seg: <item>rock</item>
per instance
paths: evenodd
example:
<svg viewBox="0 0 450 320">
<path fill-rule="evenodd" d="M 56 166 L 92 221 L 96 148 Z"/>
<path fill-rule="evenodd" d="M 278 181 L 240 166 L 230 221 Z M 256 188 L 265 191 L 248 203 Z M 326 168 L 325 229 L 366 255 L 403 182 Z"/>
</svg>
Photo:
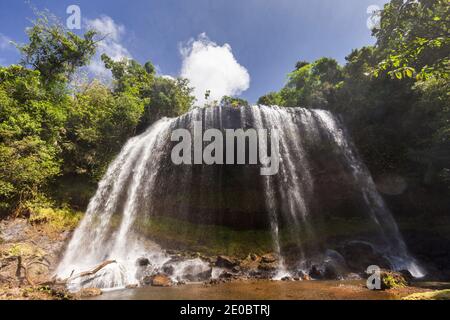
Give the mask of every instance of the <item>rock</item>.
<svg viewBox="0 0 450 320">
<path fill-rule="evenodd" d="M 168 276 L 161 274 L 159 274 L 152 277 L 151 278 L 151 285 L 157 287 L 170 287 L 172 284 L 172 282 Z"/>
<path fill-rule="evenodd" d="M 309 272 L 309 276 L 313 279 L 314 279 L 318 280 L 323 279 L 323 272 L 317 265 L 313 265 L 310 270 Z"/>
<path fill-rule="evenodd" d="M 145 276 L 143 279 L 142 278 L 140 282 L 142 284 L 140 285 L 147 286 L 152 284 L 152 281 L 153 277 L 151 276 Z"/>
<path fill-rule="evenodd" d="M 225 271 L 223 272 L 219 275 L 219 279 L 230 279 L 234 277 L 234 275 L 232 273 Z"/>
<path fill-rule="evenodd" d="M 241 270 L 240 266 L 236 266 L 232 268 L 232 272 L 237 273 L 239 273 Z"/>
<path fill-rule="evenodd" d="M 260 262 L 258 268 L 259 270 L 268 271 L 274 271 L 278 269 L 278 259 L 275 254 L 271 253 L 270 254 L 266 254 L 261 257 Z"/>
<path fill-rule="evenodd" d="M 218 256 L 216 262 L 216 266 L 218 267 L 231 269 L 237 265 L 238 265 L 238 261 L 237 263 L 236 259 L 226 256 Z"/>
<path fill-rule="evenodd" d="M 405 279 L 409 284 L 414 278 L 414 277 L 410 272 L 409 270 L 400 270 L 399 272 Z"/>
<path fill-rule="evenodd" d="M 292 277 L 286 276 L 282 278 L 281 281 L 291 281 L 294 279 L 290 278 Z"/>
<path fill-rule="evenodd" d="M 261 262 L 258 267 L 259 270 L 266 271 L 276 271 L 278 268 L 278 264 L 277 262 L 267 263 Z"/>
<path fill-rule="evenodd" d="M 175 269 L 173 265 L 169 264 L 165 264 L 164 266 L 163 264 L 162 270 L 164 273 L 170 276 L 173 275 Z"/>
<path fill-rule="evenodd" d="M 381 273 L 381 288 L 382 290 L 398 288 L 406 287 L 408 285 L 408 281 L 405 278 L 400 272 L 396 272 L 392 271 L 382 270 Z"/>
<path fill-rule="evenodd" d="M 151 277 L 158 272 L 158 269 L 153 266 L 154 265 L 149 264 L 145 266 L 138 266 L 136 271 L 135 278 L 138 279 L 139 283 L 144 286 L 146 285 L 150 285 L 151 283 Z"/>
<path fill-rule="evenodd" d="M 361 276 L 359 274 L 355 273 L 350 273 L 346 275 L 345 278 L 347 280 L 361 280 Z"/>
<path fill-rule="evenodd" d="M 343 278 L 343 276 L 349 272 L 345 259 L 340 253 L 334 250 L 326 250 L 324 259 L 323 268 L 323 278 L 329 280 L 338 280 Z"/>
<path fill-rule="evenodd" d="M 94 297 L 102 295 L 102 293 L 101 289 L 97 288 L 83 288 L 76 294 L 80 297 L 83 298 Z"/>
<path fill-rule="evenodd" d="M 150 265 L 150 263 L 149 259 L 145 258 L 138 258 L 136 262 L 136 266 L 144 267 Z"/>
<path fill-rule="evenodd" d="M 343 246 L 339 251 L 343 256 L 350 271 L 360 273 L 364 273 L 367 268 L 372 265 L 376 265 L 382 268 L 389 269 L 390 265 L 389 261 L 380 253 L 375 250 L 372 245 L 366 242 L 360 241 L 350 241 Z"/>
<path fill-rule="evenodd" d="M 127 289 L 133 289 L 138 287 L 138 284 L 130 284 L 125 287 Z"/>
<path fill-rule="evenodd" d="M 337 280 L 341 278 L 341 277 L 336 267 L 332 264 L 325 264 L 324 270 L 323 273 L 323 279 L 330 280 Z"/>
<path fill-rule="evenodd" d="M 300 280 L 308 281 L 312 279 L 311 278 L 308 273 L 304 272 L 303 270 L 299 270 L 297 273 L 297 276 L 299 279 Z"/>
<path fill-rule="evenodd" d="M 252 254 L 248 256 L 243 260 L 242 260 L 240 264 L 240 268 L 244 271 L 252 271 L 257 270 L 259 265 L 261 261 L 261 258 L 254 254 Z"/>
<path fill-rule="evenodd" d="M 278 260 L 275 254 L 271 253 L 269 254 L 264 255 L 261 257 L 263 262 L 266 263 L 273 263 L 277 261 Z"/>
<path fill-rule="evenodd" d="M 192 282 L 198 282 L 205 281 L 211 278 L 212 276 L 212 268 L 209 268 L 209 269 L 195 273 L 189 273 L 184 276 L 185 279 Z"/>
</svg>

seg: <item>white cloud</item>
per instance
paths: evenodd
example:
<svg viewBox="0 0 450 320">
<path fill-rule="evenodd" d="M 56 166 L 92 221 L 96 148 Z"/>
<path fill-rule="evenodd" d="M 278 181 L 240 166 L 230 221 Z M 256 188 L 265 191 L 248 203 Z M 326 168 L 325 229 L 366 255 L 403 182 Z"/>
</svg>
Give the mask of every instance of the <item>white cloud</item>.
<svg viewBox="0 0 450 320">
<path fill-rule="evenodd" d="M 194 89 L 193 95 L 197 98 L 198 105 L 204 105 L 205 101 L 205 92 L 210 89 L 210 96 L 209 100 L 220 100 L 224 95 L 235 96 L 240 94 L 249 88 L 250 82 L 250 77 L 247 69 L 238 63 L 234 56 L 230 45 L 228 43 L 221 46 L 210 40 L 205 33 L 201 33 L 196 40 L 192 39 L 179 49 L 183 59 L 180 77 L 187 78 Z"/>
<path fill-rule="evenodd" d="M 13 48 L 10 42 L 11 42 L 11 39 L 4 35 L 0 33 L 0 50 L 3 50 Z"/>
<path fill-rule="evenodd" d="M 86 26 L 87 28 L 96 30 L 101 38 L 103 38 L 98 44 L 97 53 L 90 65 L 88 67 L 88 71 L 97 77 L 100 77 L 108 80 L 112 77 L 110 71 L 105 68 L 103 63 L 100 58 L 102 54 L 106 54 L 115 61 L 119 61 L 125 58 L 131 58 L 130 52 L 126 49 L 122 43 L 122 39 L 126 31 L 124 26 L 116 23 L 111 17 L 103 15 L 99 18 L 85 21 Z"/>
</svg>

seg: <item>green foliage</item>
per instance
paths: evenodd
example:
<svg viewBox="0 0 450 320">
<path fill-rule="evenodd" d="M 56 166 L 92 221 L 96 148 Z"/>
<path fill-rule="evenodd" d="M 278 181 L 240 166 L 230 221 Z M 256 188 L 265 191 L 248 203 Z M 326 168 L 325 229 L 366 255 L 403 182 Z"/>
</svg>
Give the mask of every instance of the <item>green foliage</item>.
<svg viewBox="0 0 450 320">
<path fill-rule="evenodd" d="M 77 226 L 83 215 L 81 212 L 74 211 L 66 206 L 67 207 L 60 208 L 48 207 L 44 208 L 38 207 L 33 207 L 32 212 L 29 219 L 29 222 L 34 225 L 42 225 L 46 228 L 47 234 L 53 233 L 58 234 L 65 231 L 69 231 L 74 230 Z"/>
<path fill-rule="evenodd" d="M 224 96 L 221 100 L 220 105 L 223 106 L 232 107 L 236 107 L 234 108 L 245 106 L 249 106 L 248 100 L 247 102 L 246 100 L 239 98 L 227 96 Z"/>
<path fill-rule="evenodd" d="M 297 63 L 297 69 L 288 75 L 288 83 L 280 92 L 281 99 L 275 95 L 270 96 L 287 107 L 306 106 L 314 108 L 326 107 L 329 102 L 333 102 L 336 89 L 342 78 L 342 69 L 334 59 L 326 58 L 322 58 L 311 64 L 303 63 Z"/>
<path fill-rule="evenodd" d="M 376 45 L 352 51 L 347 58 L 347 64 L 341 68 L 334 59 L 322 58 L 312 63 L 298 62 L 294 71 L 288 75 L 288 83 L 277 93 L 271 93 L 260 98 L 259 104 L 276 104 L 288 107 L 298 106 L 327 109 L 341 115 L 349 128 L 358 148 L 370 170 L 376 175 L 385 173 L 396 172 L 406 177 L 411 187 L 424 187 L 433 192 L 450 192 L 450 170 L 449 59 L 450 55 L 449 32 L 449 13 L 450 7 L 447 0 L 393 0 L 382 10 L 380 28 L 373 31 L 377 39 Z"/>
<path fill-rule="evenodd" d="M 17 203 L 30 197 L 60 171 L 60 161 L 58 157 L 58 142 L 65 118 L 63 109 L 62 99 L 49 96 L 40 81 L 39 72 L 28 70 L 22 67 L 13 65 L 14 66 L 0 68 L 0 197 L 0 211 L 14 207 Z"/>
<path fill-rule="evenodd" d="M 58 199 L 59 203 L 52 203 L 42 209 L 33 208 L 36 220 L 48 215 L 53 222 L 59 216 L 64 220 L 55 223 L 64 224 L 67 217 L 65 209 L 48 209 L 77 199 L 86 198 L 85 193 L 99 180 L 109 163 L 118 152 L 126 140 L 162 117 L 179 115 L 189 110 L 193 101 L 187 81 L 182 79 L 174 80 L 156 76 L 154 65 L 150 61 L 142 65 L 133 60 L 114 61 L 106 55 L 101 56 L 105 65 L 112 72 L 113 82 L 111 86 L 95 81 L 85 81 L 80 85 L 71 84 L 71 77 L 79 68 L 87 65 L 96 50 L 95 31 L 88 31 L 81 37 L 67 30 L 47 13 L 38 13 L 39 17 L 27 31 L 29 43 L 18 46 L 22 54 L 22 64 L 0 67 L 0 215 L 29 210 L 27 204 L 43 194 Z M 75 187 L 54 190 L 54 186 L 62 181 L 76 181 Z M 77 201 L 76 206 L 83 205 Z"/>
<path fill-rule="evenodd" d="M 405 287 L 409 284 L 408 283 L 404 277 L 399 273 L 387 271 L 382 271 L 381 274 L 381 288 L 384 290 L 389 289 L 393 289 Z"/>
<path fill-rule="evenodd" d="M 258 105 L 275 106 L 284 106 L 285 104 L 282 97 L 281 96 L 278 92 L 271 92 L 267 94 L 260 97 L 257 102 Z"/>
<path fill-rule="evenodd" d="M 120 149 L 127 138 L 134 134 L 136 127 L 143 112 L 143 102 L 129 92 L 112 93 L 110 89 L 97 81 L 94 81 L 76 93 L 68 111 L 67 121 L 65 126 L 66 134 L 63 144 L 64 172 L 86 175 L 96 180 L 100 178 L 112 158 Z"/>
<path fill-rule="evenodd" d="M 377 47 L 386 54 L 374 70 L 375 76 L 382 72 L 386 72 L 393 78 L 401 79 L 415 77 L 419 80 L 425 80 L 431 77 L 443 78 L 448 79 L 450 70 L 450 39 L 449 35 L 450 21 L 450 6 L 448 0 L 422 0 L 418 1 L 412 0 L 394 0 L 387 4 L 381 14 L 381 23 L 379 29 L 375 29 L 373 33 L 377 38 Z"/>
<path fill-rule="evenodd" d="M 184 79 L 174 79 L 162 77 L 156 77 L 149 91 L 145 93 L 144 98 L 150 100 L 145 106 L 143 117 L 141 119 L 139 126 L 140 132 L 156 121 L 164 117 L 173 117 L 178 116 L 188 111 L 193 106 L 194 98 L 191 94 L 192 90 L 188 85 L 188 81 Z"/>
<path fill-rule="evenodd" d="M 24 45 L 17 45 L 22 54 L 22 64 L 40 72 L 42 77 L 45 82 L 60 81 L 70 77 L 79 67 L 86 65 L 94 54 L 96 49 L 94 37 L 97 34 L 93 31 L 88 31 L 82 38 L 73 33 L 66 30 L 63 25 L 59 23 L 52 17 L 45 13 L 39 13 L 39 16 L 32 27 L 26 30 L 29 39 L 29 43 Z"/>
</svg>

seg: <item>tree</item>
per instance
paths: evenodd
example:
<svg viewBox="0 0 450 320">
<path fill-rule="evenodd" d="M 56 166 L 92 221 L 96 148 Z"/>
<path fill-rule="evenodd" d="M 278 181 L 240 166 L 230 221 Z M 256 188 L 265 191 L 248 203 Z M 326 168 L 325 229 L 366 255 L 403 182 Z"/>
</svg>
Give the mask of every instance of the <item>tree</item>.
<svg viewBox="0 0 450 320">
<path fill-rule="evenodd" d="M 247 100 L 239 98 L 227 96 L 223 96 L 220 103 L 221 106 L 232 107 L 236 107 L 234 108 L 245 106 L 249 106 L 249 104 Z"/>
<path fill-rule="evenodd" d="M 298 107 L 325 108 L 334 97 L 336 87 L 342 80 L 342 69 L 334 59 L 326 58 L 322 58 L 312 63 L 296 63 L 302 66 L 288 75 L 288 81 L 285 87 L 280 91 L 281 101 L 286 107 Z"/>
<path fill-rule="evenodd" d="M 271 92 L 267 94 L 260 97 L 257 102 L 258 105 L 275 106 L 273 105 L 280 106 L 284 106 L 285 104 L 282 97 L 281 96 L 278 92 Z"/>
<path fill-rule="evenodd" d="M 48 94 L 38 71 L 28 70 L 21 66 L 13 65 L 9 67 L 0 67 L 0 214 L 5 211 L 16 209 L 25 201 L 34 196 L 40 188 L 60 172 L 61 161 L 58 157 L 60 146 L 59 142 L 64 125 L 65 117 L 64 111 L 67 100 L 63 97 L 54 97 Z"/>
<path fill-rule="evenodd" d="M 393 0 L 385 6 L 381 13 L 380 28 L 374 30 L 373 34 L 377 37 L 377 47 L 387 55 L 374 70 L 376 76 L 381 72 L 387 72 L 392 78 L 414 77 L 424 80 L 430 77 L 436 77 L 448 79 L 450 72 L 450 8 L 448 0 Z"/>
<path fill-rule="evenodd" d="M 37 19 L 32 27 L 27 29 L 27 33 L 29 40 L 29 44 L 17 45 L 22 55 L 21 65 L 26 66 L 30 66 L 35 70 L 39 71 L 44 82 L 48 83 L 56 81 L 64 81 L 64 79 L 69 79 L 76 69 L 87 64 L 96 51 L 96 43 L 94 39 L 96 32 L 91 30 L 85 33 L 83 39 L 72 32 L 68 31 L 60 24 L 46 14 L 40 14 L 40 17 Z"/>
<path fill-rule="evenodd" d="M 145 106 L 144 113 L 139 125 L 139 131 L 145 130 L 145 129 L 156 121 L 164 117 L 173 117 L 181 115 L 187 112 L 192 106 L 195 98 L 191 95 L 192 89 L 190 88 L 186 79 L 173 79 L 165 77 L 156 77 L 152 86 L 148 92 L 146 92 L 145 97 L 149 99 Z"/>
<path fill-rule="evenodd" d="M 93 181 L 97 181 L 103 174 L 107 166 L 112 159 L 120 150 L 125 141 L 134 134 L 143 112 L 144 106 L 142 101 L 126 92 L 114 95 L 108 87 L 94 80 L 92 83 L 85 85 L 84 89 L 76 94 L 71 104 L 65 128 L 66 133 L 63 153 L 65 173 L 75 173 L 86 176 Z"/>
</svg>

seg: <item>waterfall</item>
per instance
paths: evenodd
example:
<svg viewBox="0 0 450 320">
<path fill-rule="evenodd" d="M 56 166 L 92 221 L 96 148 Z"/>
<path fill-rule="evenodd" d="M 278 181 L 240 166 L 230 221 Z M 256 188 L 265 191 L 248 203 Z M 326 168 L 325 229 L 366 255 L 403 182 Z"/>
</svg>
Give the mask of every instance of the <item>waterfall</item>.
<svg viewBox="0 0 450 320">
<path fill-rule="evenodd" d="M 324 254 L 337 244 L 356 240 L 368 243 L 385 257 L 395 270 L 407 269 L 415 276 L 421 276 L 422 272 L 408 252 L 393 217 L 385 205 L 367 169 L 359 158 L 342 125 L 329 111 L 261 106 L 239 108 L 223 107 L 199 108 L 177 118 L 159 120 L 143 133 L 129 140 L 109 167 L 87 209 L 85 217 L 74 233 L 57 270 L 57 275 L 62 278 L 91 269 L 105 260 L 116 260 L 97 274 L 89 285 L 104 288 L 122 287 L 136 283 L 137 260 L 146 257 L 157 270 L 172 258 L 162 248 L 166 243 L 159 243 L 157 237 L 142 231 L 153 218 L 170 219 L 181 229 L 185 226 L 224 226 L 233 230 L 269 230 L 273 250 L 279 257 L 279 272 L 273 277 L 280 278 L 295 269 L 302 269 L 315 259 L 324 259 Z M 278 174 L 270 176 L 259 176 L 258 165 L 174 165 L 169 155 L 174 144 L 170 139 L 174 129 L 184 128 L 194 133 L 194 121 L 202 121 L 204 130 L 212 128 L 219 130 L 245 128 L 278 130 L 280 164 Z M 183 279 L 185 270 L 207 270 L 208 264 L 199 259 L 174 262 L 174 280 Z M 347 221 L 358 221 L 360 227 L 352 235 L 342 234 L 335 225 Z M 70 283 L 74 288 L 83 286 L 82 278 Z M 267 148 L 267 140 L 262 138 L 258 148 Z M 187 236 L 201 232 L 194 227 Z"/>
</svg>

